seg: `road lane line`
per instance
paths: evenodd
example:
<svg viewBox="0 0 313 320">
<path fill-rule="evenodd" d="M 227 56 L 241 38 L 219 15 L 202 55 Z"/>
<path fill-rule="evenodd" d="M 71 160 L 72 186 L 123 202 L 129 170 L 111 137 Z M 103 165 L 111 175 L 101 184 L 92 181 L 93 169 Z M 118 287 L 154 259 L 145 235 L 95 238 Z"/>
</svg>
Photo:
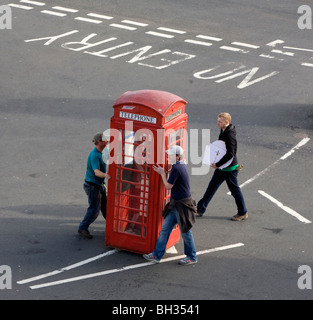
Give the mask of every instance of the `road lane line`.
<svg viewBox="0 0 313 320">
<path fill-rule="evenodd" d="M 80 11 L 76 9 L 68 8 L 59 6 L 55 6 L 51 8 L 55 10 L 63 11 L 71 13 L 76 13 Z"/>
<path fill-rule="evenodd" d="M 40 6 L 44 6 L 45 4 L 46 3 L 36 1 L 26 0 L 21 0 L 20 3 L 24 3 L 34 5 Z"/>
<path fill-rule="evenodd" d="M 106 20 L 111 20 L 115 18 L 113 17 L 104 15 L 95 13 L 88 13 L 87 16 L 94 17 L 94 18 L 98 18 Z"/>
<path fill-rule="evenodd" d="M 308 137 L 302 140 L 294 147 L 288 152 L 283 156 L 268 167 L 259 173 L 242 184 L 241 183 L 240 188 L 242 188 L 251 183 L 261 176 L 268 172 L 268 171 L 274 167 L 280 162 L 283 160 L 285 160 L 292 155 L 295 151 L 299 149 L 305 145 L 310 141 L 310 138 Z M 226 194 L 231 195 L 230 191 Z"/>
<path fill-rule="evenodd" d="M 149 26 L 147 25 L 149 24 L 140 22 L 129 20 L 124 20 L 120 22 L 124 23 L 129 24 L 137 26 L 144 27 Z"/>
<path fill-rule="evenodd" d="M 113 27 L 127 30 L 132 31 L 138 30 L 137 29 L 136 27 L 132 27 L 124 25 L 114 23 L 109 25 L 112 27 Z"/>
<path fill-rule="evenodd" d="M 179 34 L 186 34 L 186 31 L 185 31 L 174 29 L 163 27 L 158 27 L 160 28 L 156 28 L 161 31 L 176 33 Z"/>
<path fill-rule="evenodd" d="M 151 266 L 156 264 L 152 262 L 139 263 L 141 264 L 132 265 L 116 269 L 108 270 L 100 272 L 85 275 L 66 279 L 42 284 L 30 286 L 31 289 L 37 289 L 54 286 L 67 283 L 98 277 L 107 275 L 136 269 Z M 201 251 L 196 253 L 198 256 L 202 255 L 216 252 L 221 251 L 228 250 L 244 246 L 244 243 L 239 243 L 226 246 Z M 160 263 L 164 263 L 172 261 L 179 260 L 185 258 L 185 254 L 180 256 L 177 256 L 161 260 Z"/>
<path fill-rule="evenodd" d="M 198 45 L 207 46 L 211 46 L 214 44 L 207 42 L 201 41 L 189 39 L 185 39 L 187 40 L 184 40 L 184 42 Z"/>
<path fill-rule="evenodd" d="M 250 48 L 254 49 L 258 49 L 261 47 L 259 46 L 246 43 L 238 42 L 232 42 L 232 45 L 234 45 Z"/>
<path fill-rule="evenodd" d="M 82 17 L 76 17 L 75 20 L 84 21 L 82 22 L 87 22 L 91 23 L 98 24 L 102 23 L 104 21 L 99 20 L 86 18 Z"/>
<path fill-rule="evenodd" d="M 197 35 L 196 37 L 201 39 L 213 41 L 219 42 L 223 40 L 223 39 L 215 37 L 203 35 Z"/>
<path fill-rule="evenodd" d="M 26 10 L 30 10 L 34 8 L 32 7 L 21 5 L 10 3 L 12 4 L 8 4 L 8 6 L 12 7 Z"/>
<path fill-rule="evenodd" d="M 119 251 L 115 249 L 113 250 L 112 250 L 102 254 L 96 256 L 82 261 L 58 270 L 55 270 L 51 272 L 34 277 L 22 280 L 17 282 L 19 284 L 24 284 L 28 283 L 42 279 L 53 276 L 54 275 L 62 273 L 65 271 L 68 271 L 73 269 L 100 259 L 104 257 L 106 257 L 116 253 Z"/>
<path fill-rule="evenodd" d="M 169 38 L 174 38 L 174 36 L 172 35 L 161 33 L 152 31 L 148 31 L 147 33 L 146 31 L 146 34 L 159 37 L 166 38 L 171 39 Z"/>
<path fill-rule="evenodd" d="M 272 202 L 276 204 L 277 206 L 283 210 L 296 218 L 300 221 L 306 224 L 308 224 L 313 223 L 292 209 L 284 205 L 280 202 L 265 192 L 261 190 L 257 191 L 263 196 L 268 199 Z"/>
<path fill-rule="evenodd" d="M 58 12 L 56 12 L 48 10 L 45 10 L 41 11 L 42 13 L 56 16 L 63 17 L 67 16 L 67 14 Z"/>
<path fill-rule="evenodd" d="M 303 63 L 300 65 L 308 67 L 313 67 L 313 64 L 311 63 Z"/>
</svg>

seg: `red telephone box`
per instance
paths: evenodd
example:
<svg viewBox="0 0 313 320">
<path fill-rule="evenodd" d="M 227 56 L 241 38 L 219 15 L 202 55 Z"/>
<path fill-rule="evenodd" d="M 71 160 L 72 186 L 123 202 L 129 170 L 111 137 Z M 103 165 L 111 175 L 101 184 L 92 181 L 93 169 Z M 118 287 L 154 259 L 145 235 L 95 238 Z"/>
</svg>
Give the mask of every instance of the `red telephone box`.
<svg viewBox="0 0 313 320">
<path fill-rule="evenodd" d="M 151 90 L 141 90 L 132 92 L 127 92 L 120 96 L 114 104 L 114 115 L 111 119 L 110 132 L 111 136 L 109 164 L 109 174 L 111 178 L 108 182 L 108 194 L 105 244 L 111 247 L 143 254 L 153 252 L 163 222 L 162 213 L 165 206 L 170 198 L 170 191 L 165 190 L 161 177 L 153 170 L 152 166 L 157 163 L 164 166 L 169 171 L 168 159 L 165 151 L 171 146 L 176 144 L 185 149 L 186 139 L 187 120 L 188 116 L 185 112 L 186 100 L 167 92 Z M 178 224 L 172 233 L 167 246 L 168 249 L 180 241 L 180 232 Z"/>
</svg>

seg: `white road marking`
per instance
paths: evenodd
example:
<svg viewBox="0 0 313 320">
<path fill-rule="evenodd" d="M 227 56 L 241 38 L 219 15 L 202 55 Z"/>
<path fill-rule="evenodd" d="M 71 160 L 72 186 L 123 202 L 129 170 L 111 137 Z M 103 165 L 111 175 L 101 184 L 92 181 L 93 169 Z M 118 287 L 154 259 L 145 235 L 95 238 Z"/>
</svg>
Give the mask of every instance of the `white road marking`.
<svg viewBox="0 0 313 320">
<path fill-rule="evenodd" d="M 207 42 L 199 41 L 197 40 L 188 39 L 184 40 L 184 42 L 198 45 L 207 46 L 211 46 L 214 44 Z"/>
<path fill-rule="evenodd" d="M 99 20 L 86 18 L 82 17 L 76 17 L 75 20 L 84 21 L 82 22 L 87 22 L 91 23 L 98 24 L 102 23 L 104 21 Z"/>
<path fill-rule="evenodd" d="M 290 56 L 294 56 L 295 54 L 291 52 L 284 52 L 281 50 L 272 50 L 271 52 L 280 54 Z"/>
<path fill-rule="evenodd" d="M 48 10 L 45 10 L 41 11 L 42 13 L 56 16 L 63 17 L 67 16 L 67 14 L 58 12 L 56 12 Z"/>
<path fill-rule="evenodd" d="M 10 3 L 12 4 L 8 4 L 8 6 L 12 7 L 26 10 L 30 10 L 34 8 L 32 7 L 27 6 L 23 5 L 21 5 Z"/>
<path fill-rule="evenodd" d="M 80 11 L 75 9 L 69 8 L 67 8 L 59 6 L 55 6 L 51 8 L 55 10 L 63 11 L 71 13 L 76 13 Z"/>
<path fill-rule="evenodd" d="M 111 20 L 115 18 L 113 17 L 104 15 L 95 13 L 89 13 L 86 15 L 91 17 L 107 20 Z"/>
<path fill-rule="evenodd" d="M 245 50 L 233 47 L 227 46 L 221 46 L 220 49 L 229 51 L 238 52 L 244 53 L 248 53 L 250 51 L 245 51 Z"/>
<path fill-rule="evenodd" d="M 282 44 L 286 41 L 280 40 L 275 40 L 275 41 L 268 43 L 267 46 L 276 47 L 277 44 Z"/>
<path fill-rule="evenodd" d="M 58 281 L 51 282 L 37 285 L 30 286 L 31 289 L 37 289 L 54 286 L 67 283 L 98 277 L 107 275 L 136 269 L 151 266 L 156 264 L 152 262 L 139 263 L 141 264 L 132 265 L 120 268 L 109 270 L 104 271 L 91 274 L 65 279 Z M 199 256 L 205 254 L 213 253 L 215 252 L 232 249 L 244 246 L 244 243 L 239 243 L 235 244 L 202 251 L 196 253 Z M 169 258 L 163 259 L 159 263 L 164 263 L 179 260 L 185 258 L 185 254 L 180 256 L 177 256 Z"/>
<path fill-rule="evenodd" d="M 294 152 L 302 147 L 307 144 L 310 140 L 310 138 L 306 137 L 308 138 L 305 138 L 301 141 L 293 148 L 290 151 L 280 158 L 282 160 L 284 160 L 291 156 Z"/>
<path fill-rule="evenodd" d="M 250 48 L 254 49 L 258 49 L 261 47 L 259 46 L 250 44 L 239 42 L 232 42 L 232 45 L 234 45 Z"/>
<path fill-rule="evenodd" d="M 129 20 L 124 20 L 120 22 L 124 23 L 134 25 L 142 27 L 144 27 L 148 26 L 148 24 L 135 21 Z"/>
<path fill-rule="evenodd" d="M 283 48 L 291 50 L 303 51 L 308 52 L 313 52 L 313 49 L 308 49 L 302 48 L 292 47 L 284 46 Z"/>
<path fill-rule="evenodd" d="M 300 221 L 306 224 L 308 224 L 313 223 L 292 209 L 284 205 L 280 202 L 265 192 L 261 190 L 257 191 L 263 196 L 270 200 L 270 201 L 274 203 L 280 208 L 291 215 L 296 218 Z"/>
<path fill-rule="evenodd" d="M 138 29 L 137 28 L 123 25 L 114 23 L 109 25 L 112 27 L 123 29 L 125 29 L 130 31 L 134 31 Z"/>
<path fill-rule="evenodd" d="M 289 157 L 297 150 L 302 147 L 310 141 L 310 138 L 307 137 L 302 140 L 293 148 L 283 156 L 268 167 L 250 179 L 245 182 L 241 185 L 240 184 L 240 188 L 242 188 L 251 183 L 261 176 L 268 172 L 271 169 L 281 162 L 282 160 L 286 160 Z M 231 195 L 230 191 L 226 194 Z"/>
<path fill-rule="evenodd" d="M 215 37 L 203 35 L 197 35 L 196 37 L 201 39 L 213 41 L 219 42 L 223 40 L 223 39 Z"/>
<path fill-rule="evenodd" d="M 53 276 L 54 275 L 62 273 L 65 271 L 68 271 L 81 266 L 100 259 L 104 257 L 106 257 L 116 253 L 119 251 L 115 249 L 105 253 L 85 260 L 58 270 L 57 270 L 44 274 L 34 277 L 23 280 L 16 282 L 19 284 L 24 284 L 28 283 L 42 279 Z"/>
<path fill-rule="evenodd" d="M 20 3 L 24 3 L 38 6 L 44 6 L 45 4 L 46 3 L 36 1 L 26 0 L 21 0 Z"/>
<path fill-rule="evenodd" d="M 160 28 L 156 28 L 161 31 L 170 32 L 178 34 L 186 34 L 186 31 L 185 31 L 174 29 L 162 27 L 158 27 Z"/>
<path fill-rule="evenodd" d="M 165 38 L 171 39 L 169 38 L 174 38 L 174 36 L 172 35 L 161 33 L 152 31 L 149 31 L 145 33 L 153 36 L 155 36 Z"/>
<path fill-rule="evenodd" d="M 300 65 L 308 67 L 312 67 L 313 69 L 313 64 L 311 63 L 303 63 Z"/>
</svg>

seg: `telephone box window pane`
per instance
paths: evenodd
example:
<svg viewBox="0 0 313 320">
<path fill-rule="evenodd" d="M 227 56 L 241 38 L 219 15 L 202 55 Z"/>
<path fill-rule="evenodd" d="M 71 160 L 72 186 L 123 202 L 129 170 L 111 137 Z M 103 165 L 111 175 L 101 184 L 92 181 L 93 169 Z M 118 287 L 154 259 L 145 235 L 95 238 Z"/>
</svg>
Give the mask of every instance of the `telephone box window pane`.
<svg viewBox="0 0 313 320">
<path fill-rule="evenodd" d="M 122 233 L 133 234 L 131 235 L 141 236 L 141 226 L 134 223 L 124 222 L 125 221 L 120 221 L 119 224 L 118 232 Z"/>
</svg>

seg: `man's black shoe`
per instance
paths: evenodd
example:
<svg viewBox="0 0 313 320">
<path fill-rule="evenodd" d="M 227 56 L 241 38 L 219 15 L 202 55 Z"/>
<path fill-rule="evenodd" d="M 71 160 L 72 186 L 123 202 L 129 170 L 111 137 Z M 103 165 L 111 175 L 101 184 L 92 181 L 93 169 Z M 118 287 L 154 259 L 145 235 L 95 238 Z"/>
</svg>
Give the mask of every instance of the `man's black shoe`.
<svg viewBox="0 0 313 320">
<path fill-rule="evenodd" d="M 80 230 L 79 228 L 78 233 L 81 237 L 82 237 L 86 239 L 92 239 L 93 237 L 89 232 L 88 230 Z"/>
</svg>

